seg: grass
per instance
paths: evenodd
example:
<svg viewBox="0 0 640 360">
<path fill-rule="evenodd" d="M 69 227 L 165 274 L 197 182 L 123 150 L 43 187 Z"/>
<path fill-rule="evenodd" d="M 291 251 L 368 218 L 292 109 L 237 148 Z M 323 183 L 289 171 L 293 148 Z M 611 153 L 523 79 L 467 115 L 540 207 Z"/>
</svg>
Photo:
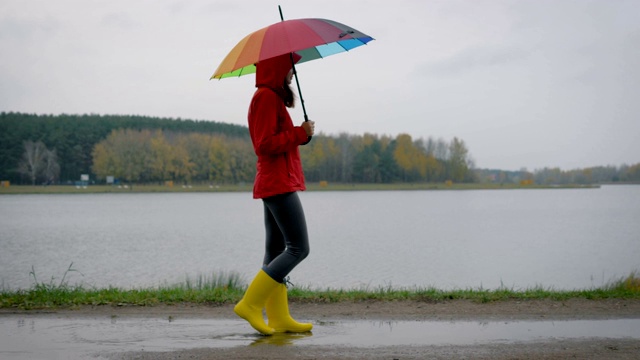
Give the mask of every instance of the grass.
<svg viewBox="0 0 640 360">
<path fill-rule="evenodd" d="M 89 288 L 78 285 L 69 285 L 65 280 L 67 273 L 74 271 L 71 263 L 60 282 L 54 282 L 52 278 L 48 283 L 38 282 L 35 272 L 30 273 L 36 283 L 30 289 L 13 291 L 5 288 L 0 289 L 0 308 L 6 308 L 30 310 L 35 309 L 68 308 L 103 305 L 120 306 L 152 306 L 162 304 L 170 305 L 185 303 L 207 305 L 217 305 L 234 303 L 240 300 L 246 287 L 241 281 L 239 275 L 235 273 L 214 274 L 210 276 L 200 275 L 195 278 L 187 278 L 183 283 L 143 289 L 124 289 L 112 287 L 103 289 Z M 480 289 L 440 290 L 433 288 L 425 288 L 399 289 L 388 287 L 353 289 L 335 289 L 317 290 L 306 288 L 295 287 L 290 290 L 289 297 L 291 301 L 314 303 L 356 302 L 369 301 L 409 301 L 438 302 L 456 300 L 466 300 L 483 303 L 512 300 L 535 300 L 546 299 L 560 301 L 576 298 L 595 300 L 612 299 L 640 299 L 640 277 L 634 272 L 627 277 L 613 281 L 603 287 L 591 289 L 560 291 L 538 287 L 522 290 L 502 288 L 492 290 Z"/>
<path fill-rule="evenodd" d="M 82 306 L 87 305 L 105 305 L 122 306 L 126 305 L 149 306 L 160 304 L 190 303 L 199 304 L 222 304 L 236 301 L 240 299 L 244 290 L 239 275 L 222 273 L 209 276 L 200 275 L 195 278 L 187 277 L 183 283 L 152 288 L 134 289 L 125 289 L 110 287 L 102 289 L 90 288 L 80 285 L 70 285 L 65 280 L 67 273 L 78 270 L 73 269 L 71 264 L 64 274 L 60 282 L 56 283 L 53 278 L 48 282 L 39 282 L 33 270 L 30 274 L 34 280 L 34 284 L 29 290 L 9 290 L 4 288 L 0 289 L 0 308 L 38 309 Z"/>
<path fill-rule="evenodd" d="M 185 186 L 177 185 L 171 187 L 163 185 L 141 185 L 135 184 L 131 186 L 91 185 L 84 188 L 71 185 L 34 186 L 28 185 L 12 185 L 8 187 L 0 187 L 0 194 L 72 194 L 95 193 L 179 193 L 202 192 L 251 192 L 253 184 L 222 184 L 218 185 L 198 184 Z M 307 183 L 307 191 L 395 191 L 400 190 L 404 191 L 411 190 L 475 190 L 498 189 L 515 189 L 586 188 L 599 187 L 590 185 L 574 185 L 558 186 L 536 185 L 502 184 L 484 183 L 454 184 L 448 185 L 444 183 L 413 183 L 377 184 L 349 184 L 331 183 L 323 187 L 318 183 Z"/>
<path fill-rule="evenodd" d="M 613 281 L 603 287 L 583 290 L 560 290 L 546 289 L 541 286 L 522 290 L 516 290 L 503 287 L 491 290 L 487 289 L 471 289 L 441 290 L 433 288 L 396 289 L 391 287 L 381 287 L 376 289 L 344 290 L 339 289 L 319 291 L 315 290 L 292 288 L 289 296 L 299 301 L 311 302 L 370 301 L 413 301 L 436 302 L 455 300 L 468 300 L 480 303 L 513 300 L 537 300 L 546 299 L 560 301 L 576 298 L 593 300 L 614 299 L 640 299 L 640 277 L 634 272 L 627 277 Z"/>
</svg>

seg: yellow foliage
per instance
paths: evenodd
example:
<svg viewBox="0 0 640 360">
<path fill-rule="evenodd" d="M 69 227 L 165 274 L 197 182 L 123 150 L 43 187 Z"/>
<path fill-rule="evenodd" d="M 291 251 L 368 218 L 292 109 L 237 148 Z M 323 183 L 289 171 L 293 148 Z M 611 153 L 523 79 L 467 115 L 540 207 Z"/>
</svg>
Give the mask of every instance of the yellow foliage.
<svg viewBox="0 0 640 360">
<path fill-rule="evenodd" d="M 625 289 L 636 292 L 640 292 L 640 278 L 636 277 L 634 273 L 626 279 L 624 283 Z"/>
</svg>

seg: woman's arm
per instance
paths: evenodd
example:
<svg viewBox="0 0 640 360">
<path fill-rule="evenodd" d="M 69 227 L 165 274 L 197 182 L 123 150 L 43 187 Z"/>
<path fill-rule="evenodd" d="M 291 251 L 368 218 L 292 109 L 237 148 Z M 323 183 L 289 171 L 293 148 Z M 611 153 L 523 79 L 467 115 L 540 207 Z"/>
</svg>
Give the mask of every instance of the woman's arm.
<svg viewBox="0 0 640 360">
<path fill-rule="evenodd" d="M 252 102 L 250 118 L 253 124 L 250 124 L 251 136 L 254 143 L 254 147 L 257 155 L 273 155 L 286 152 L 294 149 L 307 141 L 307 131 L 302 127 L 291 127 L 285 130 L 278 131 L 278 107 L 280 99 L 273 91 L 267 89 L 257 92 Z"/>
</svg>

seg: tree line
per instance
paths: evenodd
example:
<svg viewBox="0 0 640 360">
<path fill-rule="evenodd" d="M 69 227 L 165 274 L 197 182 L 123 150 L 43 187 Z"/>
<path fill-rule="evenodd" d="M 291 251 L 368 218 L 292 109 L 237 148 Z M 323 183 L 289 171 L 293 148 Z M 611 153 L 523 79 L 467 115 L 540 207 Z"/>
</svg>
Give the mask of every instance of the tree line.
<svg viewBox="0 0 640 360">
<path fill-rule="evenodd" d="M 106 115 L 39 115 L 1 112 L 0 117 L 0 179 L 20 184 L 71 183 L 80 179 L 81 174 L 89 174 L 92 180 L 104 182 L 109 175 L 128 182 L 160 182 L 164 181 L 233 183 L 252 182 L 255 175 L 255 155 L 245 126 L 214 122 L 134 116 Z M 401 134 L 394 137 L 371 134 L 353 135 L 344 133 L 336 136 L 317 134 L 308 145 L 299 147 L 307 180 L 347 183 L 438 182 L 479 182 L 555 184 L 583 184 L 640 181 L 640 164 L 567 170 L 556 168 L 545 168 L 532 172 L 477 169 L 463 140 L 455 138 L 450 141 L 439 139 L 414 139 L 408 134 Z"/>
<path fill-rule="evenodd" d="M 33 174 L 37 174 L 35 182 L 47 182 L 51 179 L 37 167 L 32 170 L 32 175 L 25 174 L 24 161 L 27 146 L 40 146 L 55 154 L 59 169 L 55 178 L 56 183 L 80 180 L 81 174 L 92 174 L 93 159 L 92 154 L 94 146 L 105 138 L 115 129 L 159 129 L 180 132 L 219 133 L 224 134 L 230 138 L 248 138 L 246 127 L 211 121 L 202 121 L 127 115 L 66 115 L 43 115 L 9 112 L 0 112 L 0 180 L 8 180 L 12 183 L 32 183 Z"/>
<path fill-rule="evenodd" d="M 156 130 L 118 129 L 113 131 L 102 141 L 96 144 L 92 152 L 93 159 L 92 172 L 96 175 L 98 180 L 104 181 L 109 175 L 124 182 L 135 183 L 146 183 L 172 181 L 187 183 L 196 182 L 239 183 L 252 181 L 255 174 L 255 157 L 249 140 L 245 138 L 232 138 L 222 134 L 178 133 Z"/>
<path fill-rule="evenodd" d="M 442 139 L 414 139 L 408 134 L 400 134 L 395 137 L 374 135 L 376 134 L 352 135 L 343 133 L 337 136 L 318 135 L 307 145 L 301 148 L 300 152 L 305 169 L 305 176 L 312 181 L 324 180 L 346 183 L 438 182 L 450 181 L 457 182 L 476 182 L 473 160 L 463 140 L 456 138 L 448 142 Z"/>
<path fill-rule="evenodd" d="M 533 183 L 541 185 L 566 185 L 577 184 L 581 185 L 594 184 L 627 183 L 640 183 L 640 163 L 629 165 L 625 164 L 618 166 L 599 166 L 567 170 L 563 170 L 557 167 L 551 168 L 547 167 L 530 172 L 525 169 L 518 171 L 511 171 L 484 169 L 477 169 L 476 173 L 480 182 L 489 183 Z"/>
<path fill-rule="evenodd" d="M 538 184 L 546 185 L 557 184 L 585 184 L 602 183 L 635 182 L 640 182 L 640 163 L 632 165 L 610 166 L 600 166 L 581 169 L 563 170 L 559 168 L 544 168 L 536 171 L 533 175 L 533 180 Z"/>
<path fill-rule="evenodd" d="M 170 180 L 182 182 L 210 182 L 229 183 L 252 182 L 255 175 L 255 157 L 246 127 L 213 122 L 131 116 L 77 115 L 37 115 L 17 113 L 0 113 L 0 178 L 15 183 L 65 183 L 79 180 L 81 174 L 90 174 L 92 179 L 104 181 L 108 175 L 129 182 L 157 182 Z M 414 139 L 406 133 L 394 137 L 371 134 L 359 135 L 341 134 L 337 136 L 317 134 L 309 145 L 299 147 L 307 180 L 350 183 L 435 182 L 450 180 L 456 182 L 471 182 L 476 180 L 473 162 L 463 140 L 455 138 L 449 142 L 442 139 Z M 41 149 L 47 156 L 34 158 L 33 148 Z M 57 166 L 44 167 L 45 160 Z"/>
<path fill-rule="evenodd" d="M 220 134 L 180 133 L 156 130 L 117 129 L 94 147 L 92 171 L 102 180 L 109 176 L 128 182 L 153 182 L 174 181 L 186 183 L 194 182 L 231 183 L 252 182 L 255 176 L 256 157 L 250 140 L 245 138 L 233 138 Z M 459 182 L 475 181 L 464 142 L 456 138 L 448 144 L 442 140 L 413 141 L 409 135 L 403 133 L 394 138 L 367 134 L 363 136 L 343 134 L 336 137 L 317 134 L 309 144 L 300 148 L 306 180 L 351 183 L 433 182 L 449 180 Z"/>
</svg>

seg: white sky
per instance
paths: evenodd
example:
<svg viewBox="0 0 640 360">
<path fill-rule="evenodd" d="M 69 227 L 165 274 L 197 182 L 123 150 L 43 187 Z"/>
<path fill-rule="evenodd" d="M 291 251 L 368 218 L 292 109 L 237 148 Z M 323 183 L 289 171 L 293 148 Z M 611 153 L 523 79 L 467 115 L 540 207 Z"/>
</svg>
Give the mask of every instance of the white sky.
<svg viewBox="0 0 640 360">
<path fill-rule="evenodd" d="M 416 138 L 464 139 L 478 167 L 511 170 L 559 167 L 563 169 L 640 163 L 640 0 L 469 0 L 319 1 L 271 0 L 218 1 L 190 0 L 171 1 L 1 0 L 0 9 L 0 110 L 44 114 L 129 114 L 217 121 L 246 125 L 247 106 L 254 89 L 254 76 L 209 81 L 210 76 L 230 49 L 246 34 L 280 20 L 277 5 L 282 5 L 285 18 L 325 18 L 344 23 L 374 37 L 375 41 L 352 51 L 300 65 L 298 69 L 307 111 L 318 131 L 333 135 L 340 133 L 391 135 L 405 132 Z M 301 106 L 291 111 L 296 123 L 302 121 Z"/>
</svg>

